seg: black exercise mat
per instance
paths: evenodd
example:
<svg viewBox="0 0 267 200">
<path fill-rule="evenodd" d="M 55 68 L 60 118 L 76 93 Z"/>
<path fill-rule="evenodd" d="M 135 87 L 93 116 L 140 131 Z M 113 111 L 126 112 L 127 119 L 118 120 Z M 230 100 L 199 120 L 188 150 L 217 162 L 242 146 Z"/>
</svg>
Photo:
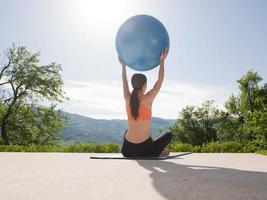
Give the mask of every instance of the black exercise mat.
<svg viewBox="0 0 267 200">
<path fill-rule="evenodd" d="M 106 155 L 90 156 L 90 159 L 135 159 L 152 160 L 163 160 L 177 157 L 185 155 L 191 154 L 191 152 L 172 152 L 167 156 L 151 157 L 125 157 L 121 154 L 117 155 L 119 156 Z"/>
</svg>

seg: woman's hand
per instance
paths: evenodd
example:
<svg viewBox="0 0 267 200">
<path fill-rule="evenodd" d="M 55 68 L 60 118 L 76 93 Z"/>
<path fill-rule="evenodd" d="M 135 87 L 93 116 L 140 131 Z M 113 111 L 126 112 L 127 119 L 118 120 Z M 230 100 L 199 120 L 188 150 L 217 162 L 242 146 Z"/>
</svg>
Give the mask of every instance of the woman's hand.
<svg viewBox="0 0 267 200">
<path fill-rule="evenodd" d="M 166 58 L 168 54 L 168 48 L 164 48 L 160 56 L 160 61 L 164 61 Z"/>
<path fill-rule="evenodd" d="M 127 66 L 125 64 L 120 57 L 118 57 L 119 61 L 123 68 L 124 67 Z"/>
</svg>

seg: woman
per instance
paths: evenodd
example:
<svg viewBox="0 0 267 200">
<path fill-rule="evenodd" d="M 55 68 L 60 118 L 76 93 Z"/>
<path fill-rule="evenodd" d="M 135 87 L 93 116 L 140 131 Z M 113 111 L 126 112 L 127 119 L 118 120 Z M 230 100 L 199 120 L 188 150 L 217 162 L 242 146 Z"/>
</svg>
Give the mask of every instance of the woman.
<svg viewBox="0 0 267 200">
<path fill-rule="evenodd" d="M 164 61 L 168 53 L 168 49 L 164 49 L 160 56 L 160 64 L 158 78 L 152 89 L 145 94 L 147 86 L 147 79 L 145 75 L 139 73 L 132 75 L 131 82 L 133 89 L 132 93 L 130 93 L 126 74 L 126 66 L 119 57 L 119 60 L 122 66 L 122 71 L 123 89 L 124 97 L 126 104 L 126 108 L 128 120 L 128 129 L 125 131 L 123 141 L 121 152 L 125 157 L 153 157 L 169 155 L 169 150 L 165 147 L 171 142 L 172 138 L 172 134 L 168 132 L 161 135 L 153 141 L 150 134 L 151 111 L 152 103 L 155 98 L 161 87 L 164 77 Z"/>
</svg>

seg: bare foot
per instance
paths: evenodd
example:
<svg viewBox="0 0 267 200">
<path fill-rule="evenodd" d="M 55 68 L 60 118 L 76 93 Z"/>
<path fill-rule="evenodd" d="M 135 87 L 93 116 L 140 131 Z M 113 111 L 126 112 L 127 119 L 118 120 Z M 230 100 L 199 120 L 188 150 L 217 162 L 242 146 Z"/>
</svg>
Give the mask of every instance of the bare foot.
<svg viewBox="0 0 267 200">
<path fill-rule="evenodd" d="M 164 148 L 162 152 L 161 151 L 160 156 L 168 156 L 170 152 L 167 148 Z"/>
</svg>

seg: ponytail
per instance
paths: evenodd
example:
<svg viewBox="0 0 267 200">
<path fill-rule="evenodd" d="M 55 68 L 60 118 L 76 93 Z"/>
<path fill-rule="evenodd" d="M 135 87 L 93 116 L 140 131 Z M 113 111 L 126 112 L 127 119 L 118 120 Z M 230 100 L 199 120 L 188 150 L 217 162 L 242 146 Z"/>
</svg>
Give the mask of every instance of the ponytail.
<svg viewBox="0 0 267 200">
<path fill-rule="evenodd" d="M 135 120 L 137 120 L 139 113 L 139 98 L 138 91 L 141 90 L 144 85 L 145 83 L 146 85 L 147 80 L 146 76 L 143 74 L 137 73 L 139 74 L 134 74 L 131 79 L 131 82 L 134 89 L 133 90 L 130 97 L 130 102 L 131 114 Z"/>
<path fill-rule="evenodd" d="M 130 97 L 130 103 L 131 113 L 135 120 L 137 120 L 137 118 L 139 114 L 138 110 L 139 108 L 139 104 L 138 93 L 138 89 L 133 89 L 133 90 Z"/>
</svg>

